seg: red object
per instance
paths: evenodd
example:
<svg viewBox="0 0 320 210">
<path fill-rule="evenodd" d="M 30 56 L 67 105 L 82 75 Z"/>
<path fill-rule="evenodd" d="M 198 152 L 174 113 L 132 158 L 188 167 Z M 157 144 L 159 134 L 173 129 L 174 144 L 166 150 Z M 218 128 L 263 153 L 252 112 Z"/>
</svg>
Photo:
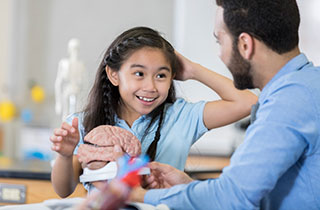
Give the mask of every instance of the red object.
<svg viewBox="0 0 320 210">
<path fill-rule="evenodd" d="M 132 188 L 133 188 L 140 185 L 141 180 L 141 176 L 138 174 L 139 170 L 137 170 L 135 171 L 129 172 L 126 176 L 121 179 L 122 182 L 125 183 Z"/>
</svg>

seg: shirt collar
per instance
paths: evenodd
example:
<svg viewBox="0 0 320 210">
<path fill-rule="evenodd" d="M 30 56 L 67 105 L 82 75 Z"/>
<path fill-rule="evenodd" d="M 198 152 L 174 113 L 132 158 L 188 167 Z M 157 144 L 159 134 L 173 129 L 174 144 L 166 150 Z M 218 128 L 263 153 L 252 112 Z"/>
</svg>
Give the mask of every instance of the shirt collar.
<svg viewBox="0 0 320 210">
<path fill-rule="evenodd" d="M 125 123 L 126 125 L 126 123 L 123 119 L 119 118 L 117 114 L 116 114 L 114 118 L 114 119 L 117 125 L 118 124 Z M 134 122 L 138 121 L 136 122 L 140 121 L 144 121 L 146 119 L 150 118 L 150 117 L 146 115 L 142 115 Z"/>
<path fill-rule="evenodd" d="M 263 100 L 263 99 L 267 94 L 268 90 L 274 82 L 283 76 L 287 74 L 292 72 L 301 70 L 304 66 L 308 64 L 309 62 L 306 56 L 302 53 L 300 53 L 300 54 L 293 58 L 280 69 L 277 73 L 266 85 L 261 92 L 259 99 L 260 99 L 259 101 Z"/>
</svg>

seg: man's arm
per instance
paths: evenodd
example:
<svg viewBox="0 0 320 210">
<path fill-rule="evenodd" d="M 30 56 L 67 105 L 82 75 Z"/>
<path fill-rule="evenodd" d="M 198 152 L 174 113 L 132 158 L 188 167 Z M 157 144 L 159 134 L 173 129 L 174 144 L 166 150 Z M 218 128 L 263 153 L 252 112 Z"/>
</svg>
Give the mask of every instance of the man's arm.
<svg viewBox="0 0 320 210">
<path fill-rule="evenodd" d="M 275 93 L 277 97 L 267 101 L 261 105 L 257 114 L 257 121 L 252 125 L 248 129 L 245 141 L 236 151 L 233 156 L 229 167 L 225 168 L 222 175 L 218 179 L 203 181 L 202 182 L 196 181 L 186 185 L 181 185 L 175 186 L 169 189 L 153 190 L 147 191 L 144 197 L 144 202 L 156 205 L 163 202 L 173 209 L 255 209 L 259 207 L 261 201 L 276 185 L 280 177 L 291 167 L 296 163 L 308 146 L 306 139 L 313 139 L 317 128 L 316 121 L 313 109 L 305 110 L 306 104 L 298 103 L 294 97 L 289 97 L 285 94 Z M 311 100 L 307 93 L 299 88 L 290 87 L 291 92 L 300 97 L 301 101 L 307 102 Z M 293 107 L 288 108 L 288 104 L 292 104 Z"/>
<path fill-rule="evenodd" d="M 273 189 L 279 178 L 289 167 L 297 161 L 305 147 L 304 142 L 298 140 L 293 144 L 289 145 L 284 141 L 280 146 L 272 145 L 268 146 L 272 137 L 269 137 L 257 139 L 253 144 L 254 139 L 247 139 L 246 141 L 233 156 L 230 166 L 226 168 L 220 178 L 204 181 L 195 181 L 187 185 L 178 185 L 168 189 L 154 190 L 147 191 L 144 196 L 144 202 L 156 205 L 160 203 L 166 203 L 170 208 L 177 209 L 255 209 L 259 207 L 261 199 L 269 192 Z M 294 134 L 287 137 L 294 139 Z M 273 140 L 275 141 L 280 140 L 282 136 Z M 270 133 L 275 131 L 271 128 Z"/>
</svg>

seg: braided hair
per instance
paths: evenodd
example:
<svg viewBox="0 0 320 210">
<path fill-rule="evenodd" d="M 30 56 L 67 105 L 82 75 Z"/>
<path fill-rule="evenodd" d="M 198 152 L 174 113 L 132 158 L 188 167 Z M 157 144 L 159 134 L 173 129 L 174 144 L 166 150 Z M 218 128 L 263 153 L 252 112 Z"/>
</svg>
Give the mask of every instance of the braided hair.
<svg viewBox="0 0 320 210">
<path fill-rule="evenodd" d="M 84 110 L 84 123 L 85 133 L 89 132 L 94 128 L 100 125 L 115 125 L 115 118 L 119 112 L 121 99 L 118 87 L 112 84 L 106 74 L 106 65 L 114 71 L 119 71 L 123 63 L 136 51 L 145 47 L 157 48 L 161 50 L 170 64 L 174 76 L 179 64 L 173 48 L 170 43 L 163 38 L 157 31 L 146 27 L 135 27 L 124 32 L 117 37 L 111 44 L 105 53 L 102 61 L 97 71 L 94 84 L 89 94 L 89 100 L 87 105 Z M 155 158 L 157 145 L 161 135 L 160 132 L 165 116 L 165 104 L 172 103 L 176 100 L 175 91 L 173 84 L 171 84 L 166 100 L 149 114 L 148 115 L 151 119 L 141 141 L 142 141 L 149 132 L 152 125 L 159 119 L 157 128 L 154 139 L 147 151 L 148 154 L 152 162 Z"/>
</svg>

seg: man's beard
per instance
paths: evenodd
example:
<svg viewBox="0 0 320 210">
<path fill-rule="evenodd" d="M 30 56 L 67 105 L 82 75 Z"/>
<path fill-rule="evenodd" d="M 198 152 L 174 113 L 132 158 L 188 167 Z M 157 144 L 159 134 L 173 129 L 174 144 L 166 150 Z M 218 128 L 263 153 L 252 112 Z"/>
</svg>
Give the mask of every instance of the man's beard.
<svg viewBox="0 0 320 210">
<path fill-rule="evenodd" d="M 236 88 L 241 90 L 246 89 L 250 89 L 254 88 L 252 76 L 251 74 L 252 68 L 251 64 L 242 57 L 239 51 L 236 43 L 233 43 L 233 50 L 229 65 L 227 65 L 227 66 L 230 71 L 232 75 L 234 80 L 234 84 Z"/>
</svg>

